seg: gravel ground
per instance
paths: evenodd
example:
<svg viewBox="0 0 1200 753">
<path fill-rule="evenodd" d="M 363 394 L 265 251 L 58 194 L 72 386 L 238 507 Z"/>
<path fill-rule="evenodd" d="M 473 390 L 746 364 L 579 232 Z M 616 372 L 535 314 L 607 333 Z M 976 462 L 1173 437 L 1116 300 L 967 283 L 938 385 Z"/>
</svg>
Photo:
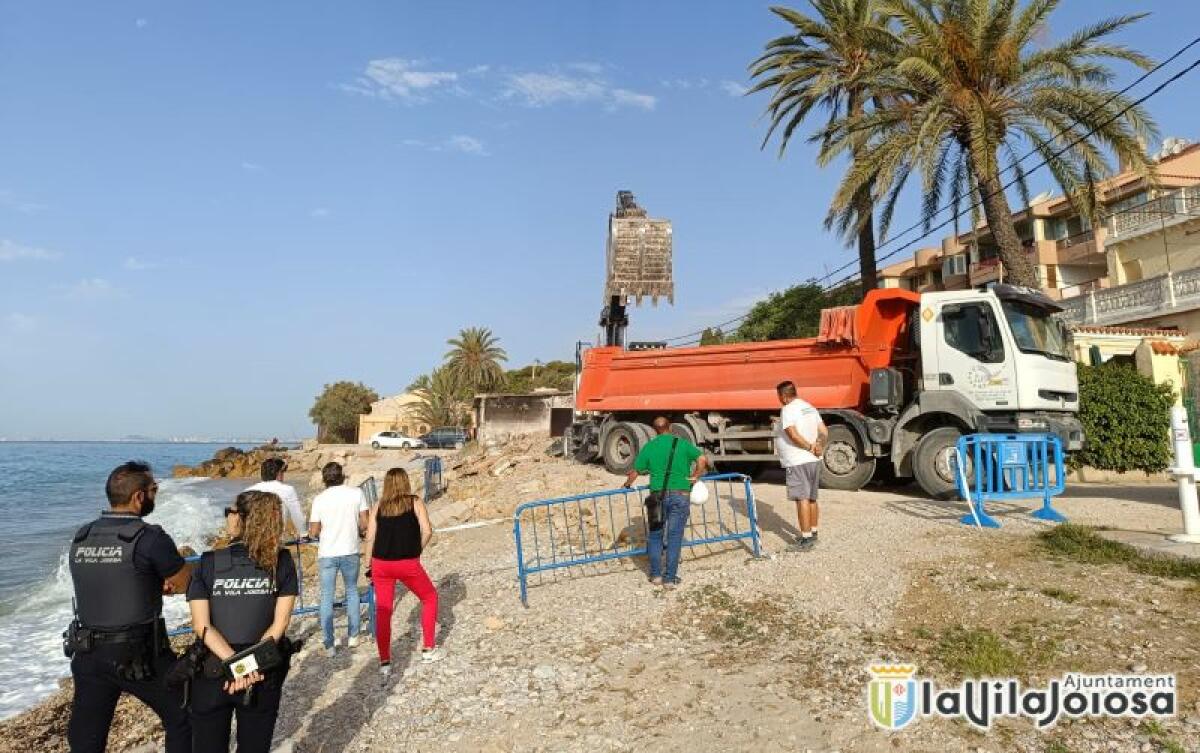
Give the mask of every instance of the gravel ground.
<svg viewBox="0 0 1200 753">
<path fill-rule="evenodd" d="M 948 626 L 1004 627 L 1053 610 L 1034 585 L 978 589 L 988 576 L 1012 579 L 1046 577 L 1081 590 L 1101 627 L 1132 618 L 1139 606 L 1103 598 L 1123 576 L 1131 588 L 1194 598 L 1194 590 L 1072 564 L 1051 565 L 1031 552 L 1032 535 L 1044 526 L 1026 515 L 1028 504 L 996 505 L 1002 530 L 981 532 L 958 525 L 962 503 L 935 503 L 899 491 L 825 492 L 820 546 L 809 554 L 784 553 L 786 538 L 794 533 L 794 512 L 776 483 L 756 484 L 766 557 L 755 561 L 744 548 L 729 546 L 689 554 L 680 570 L 686 582 L 673 592 L 651 587 L 634 562 L 580 568 L 531 584 L 528 610 L 517 599 L 510 527 L 492 526 L 440 535 L 424 558 L 442 593 L 442 637 L 449 656 L 437 665 L 415 661 L 418 609 L 409 595 L 397 607 L 395 678 L 381 684 L 371 645 L 328 659 L 318 652 L 305 655 L 290 677 L 277 735 L 279 751 L 479 750 L 484 751 L 725 750 L 784 751 L 1083 751 L 1200 750 L 1195 688 L 1183 694 L 1180 718 L 1151 727 L 1122 722 L 1064 724 L 1044 735 L 1022 720 L 1004 723 L 984 736 L 959 723 L 922 720 L 899 733 L 885 734 L 870 726 L 864 710 L 865 666 L 881 660 L 911 660 L 939 667 L 936 642 L 911 637 Z M 1040 677 L 1080 666 L 1078 658 L 1100 651 L 1082 666 L 1124 672 L 1131 658 L 1158 671 L 1183 671 L 1167 661 L 1196 663 L 1194 620 L 1148 621 L 1162 643 L 1128 650 L 1095 642 L 1096 626 L 1077 622 L 1076 643 L 1029 673 Z M 1059 506 L 1075 522 L 1168 531 L 1180 522 L 1169 487 L 1078 487 Z"/>
</svg>

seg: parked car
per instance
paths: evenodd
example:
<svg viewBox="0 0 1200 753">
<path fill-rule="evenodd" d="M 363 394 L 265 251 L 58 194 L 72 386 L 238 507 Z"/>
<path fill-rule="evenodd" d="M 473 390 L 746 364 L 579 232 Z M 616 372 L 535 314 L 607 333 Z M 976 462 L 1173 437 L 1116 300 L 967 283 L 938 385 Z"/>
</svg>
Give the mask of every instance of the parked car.
<svg viewBox="0 0 1200 753">
<path fill-rule="evenodd" d="M 381 431 L 373 435 L 370 440 L 371 447 L 375 449 L 386 448 L 413 449 L 422 448 L 427 445 L 420 439 L 409 437 L 400 432 L 394 431 Z"/>
<path fill-rule="evenodd" d="M 467 441 L 467 435 L 464 429 L 456 427 L 438 427 L 420 438 L 429 448 L 462 448 Z"/>
</svg>

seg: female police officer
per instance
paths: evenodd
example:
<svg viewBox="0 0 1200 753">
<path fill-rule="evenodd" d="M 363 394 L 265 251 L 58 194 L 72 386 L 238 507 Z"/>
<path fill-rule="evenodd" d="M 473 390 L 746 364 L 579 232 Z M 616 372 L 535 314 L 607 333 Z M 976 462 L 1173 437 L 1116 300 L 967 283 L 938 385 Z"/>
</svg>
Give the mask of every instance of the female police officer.
<svg viewBox="0 0 1200 753">
<path fill-rule="evenodd" d="M 277 642 L 284 638 L 299 587 L 295 564 L 289 552 L 281 547 L 283 525 L 281 500 L 273 493 L 248 491 L 237 496 L 234 509 L 228 510 L 235 536 L 229 547 L 204 554 L 187 592 L 194 630 L 214 657 L 222 662 L 236 653 L 269 638 Z M 198 751 L 228 751 L 232 714 L 237 713 L 238 753 L 265 752 L 269 750 L 287 668 L 286 659 L 283 666 L 233 681 L 211 678 L 210 672 L 192 679 L 191 713 L 194 748 Z"/>
</svg>

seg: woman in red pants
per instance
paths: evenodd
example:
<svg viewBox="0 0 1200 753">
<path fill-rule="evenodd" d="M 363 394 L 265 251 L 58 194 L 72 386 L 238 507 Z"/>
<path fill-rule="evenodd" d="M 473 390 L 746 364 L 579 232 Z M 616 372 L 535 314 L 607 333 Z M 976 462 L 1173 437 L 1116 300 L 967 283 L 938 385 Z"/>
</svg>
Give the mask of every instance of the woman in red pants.
<svg viewBox="0 0 1200 753">
<path fill-rule="evenodd" d="M 421 620 L 423 636 L 422 660 L 428 662 L 439 661 L 445 653 L 435 643 L 438 593 L 420 561 L 420 554 L 433 535 L 425 505 L 412 491 L 409 476 L 403 468 L 393 468 L 386 473 L 382 496 L 369 512 L 367 544 L 372 556 L 370 575 L 375 591 L 376 617 L 376 636 L 382 676 L 386 680 L 390 675 L 391 641 L 391 624 L 397 579 L 417 596 L 422 606 Z"/>
</svg>

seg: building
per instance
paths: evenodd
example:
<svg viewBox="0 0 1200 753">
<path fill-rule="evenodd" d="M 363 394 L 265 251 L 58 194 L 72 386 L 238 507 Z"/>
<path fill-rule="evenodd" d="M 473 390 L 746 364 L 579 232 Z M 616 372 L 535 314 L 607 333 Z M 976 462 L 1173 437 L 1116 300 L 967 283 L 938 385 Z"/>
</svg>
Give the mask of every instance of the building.
<svg viewBox="0 0 1200 753">
<path fill-rule="evenodd" d="M 433 427 L 419 421 L 412 416 L 412 407 L 422 401 L 412 393 L 404 393 L 372 402 L 370 412 L 359 416 L 358 443 L 366 443 L 373 434 L 380 431 L 398 431 L 410 437 L 417 437 L 430 431 Z"/>
<path fill-rule="evenodd" d="M 573 420 L 574 412 L 573 394 L 568 391 L 540 389 L 528 394 L 481 394 L 474 398 L 474 421 L 477 428 L 477 440 L 483 444 L 503 442 L 511 437 L 521 435 L 555 437 L 561 436 Z"/>
<path fill-rule="evenodd" d="M 1169 271 L 1177 279 L 1183 270 L 1200 267 L 1200 147 L 1177 139 L 1168 139 L 1154 158 L 1159 175 L 1156 187 L 1133 171 L 1125 170 L 1098 185 L 1106 222 L 1097 228 L 1078 214 L 1064 196 L 1041 195 L 1013 216 L 1016 230 L 1035 266 L 1043 292 L 1066 303 L 1070 320 L 1095 324 L 1124 324 L 1138 321 L 1149 327 L 1200 328 L 1200 316 L 1180 318 L 1178 314 L 1200 309 L 1200 271 L 1196 280 L 1185 274 L 1186 282 L 1164 279 Z M 974 288 L 1005 280 L 992 235 L 984 224 L 970 231 L 943 239 L 939 247 L 919 249 L 912 258 L 884 268 L 880 273 L 881 286 L 921 291 Z M 1144 311 L 1127 311 L 1134 302 L 1164 316 L 1147 318 Z M 1102 299 L 1098 309 L 1084 310 L 1086 300 Z M 1110 293 L 1106 291 L 1143 282 L 1140 288 Z M 1195 293 L 1197 306 L 1183 299 Z"/>
<path fill-rule="evenodd" d="M 1189 385 L 1195 386 L 1196 379 L 1189 379 L 1190 366 L 1183 354 L 1189 347 L 1187 332 L 1131 327 L 1110 327 L 1090 325 L 1073 325 L 1072 330 L 1075 361 L 1097 366 L 1106 363 L 1127 365 L 1160 384 L 1170 384 L 1175 394 L 1176 403 L 1182 405 Z"/>
</svg>

